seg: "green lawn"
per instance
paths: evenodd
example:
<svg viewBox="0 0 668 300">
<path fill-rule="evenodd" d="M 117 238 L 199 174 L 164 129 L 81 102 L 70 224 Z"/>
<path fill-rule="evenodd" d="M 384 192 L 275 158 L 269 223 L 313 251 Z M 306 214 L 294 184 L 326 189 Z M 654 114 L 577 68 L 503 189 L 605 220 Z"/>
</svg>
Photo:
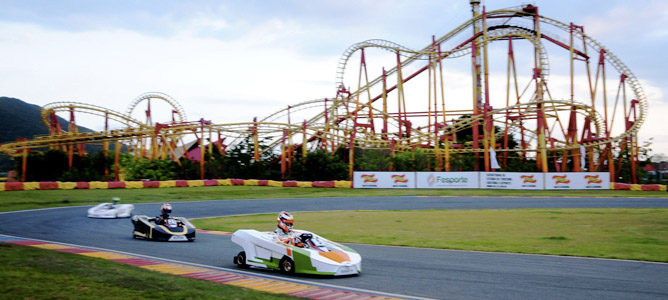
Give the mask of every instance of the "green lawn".
<svg viewBox="0 0 668 300">
<path fill-rule="evenodd" d="M 312 231 L 332 240 L 342 242 L 419 247 L 504 252 L 579 256 L 668 262 L 668 208 L 618 209 L 596 208 L 592 209 L 522 209 L 500 210 L 436 210 L 414 211 L 345 211 L 323 212 L 295 212 L 296 227 Z M 193 220 L 198 228 L 213 230 L 230 231 L 241 229 L 274 230 L 276 222 L 274 213 L 258 215 L 240 216 Z"/>
<path fill-rule="evenodd" d="M 457 190 L 439 189 L 371 189 L 317 188 L 295 188 L 260 186 L 217 186 L 213 187 L 129 189 L 71 190 L 42 190 L 20 191 L 0 191 L 0 211 L 7 211 L 65 206 L 92 205 L 110 201 L 112 197 L 120 197 L 123 203 L 141 203 L 237 199 L 280 198 L 329 197 L 395 196 L 552 196 L 585 197 L 599 196 L 604 197 L 656 197 L 668 198 L 668 193 L 662 192 L 609 190 L 591 191 L 585 190 L 563 191 L 486 190 L 470 189 Z"/>
<path fill-rule="evenodd" d="M 238 287 L 185 277 L 160 273 L 97 258 L 92 258 L 79 255 L 10 244 L 0 243 L 0 291 L 2 299 L 294 299 L 294 297 L 266 293 Z"/>
</svg>

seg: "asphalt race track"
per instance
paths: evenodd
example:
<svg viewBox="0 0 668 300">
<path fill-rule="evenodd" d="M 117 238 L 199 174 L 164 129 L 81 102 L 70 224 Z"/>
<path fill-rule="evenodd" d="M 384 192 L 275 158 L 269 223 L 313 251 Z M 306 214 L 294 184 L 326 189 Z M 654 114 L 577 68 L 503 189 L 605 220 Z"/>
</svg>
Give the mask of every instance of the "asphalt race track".
<svg viewBox="0 0 668 300">
<path fill-rule="evenodd" d="M 291 277 L 310 282 L 396 294 L 413 297 L 449 299 L 668 299 L 668 264 L 646 262 L 568 257 L 425 249 L 349 244 L 363 256 L 363 270 L 360 276 L 340 278 L 328 278 L 297 276 Z M 87 206 L 1 213 L 4 222 L 0 234 L 114 250 L 198 264 L 236 269 L 231 258 L 242 250 L 225 235 L 199 233 L 195 243 L 171 243 L 134 240 L 131 235 L 132 225 L 129 219 L 91 219 L 86 217 Z M 516 208 L 647 207 L 668 207 L 668 199 L 640 198 L 535 198 L 509 197 L 498 198 L 484 197 L 369 197 L 365 198 L 324 198 L 237 200 L 186 202 L 172 202 L 174 208 L 173 215 L 190 218 L 261 213 L 275 213 L 281 210 L 291 211 L 421 209 L 499 209 Z M 136 204 L 134 214 L 158 215 L 160 203 L 150 204 Z M 263 270 L 251 270 L 257 274 L 283 276 L 274 272 Z M 269 223 L 266 230 L 272 230 L 276 223 Z"/>
</svg>

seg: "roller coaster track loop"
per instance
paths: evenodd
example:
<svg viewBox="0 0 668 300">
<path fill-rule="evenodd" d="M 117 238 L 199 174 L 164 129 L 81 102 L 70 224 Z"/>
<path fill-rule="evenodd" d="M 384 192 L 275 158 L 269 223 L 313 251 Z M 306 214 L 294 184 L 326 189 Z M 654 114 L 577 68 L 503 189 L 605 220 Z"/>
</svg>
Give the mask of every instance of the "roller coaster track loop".
<svg viewBox="0 0 668 300">
<path fill-rule="evenodd" d="M 185 111 L 177 101 L 168 95 L 158 92 L 147 92 L 136 97 L 130 104 L 127 109 L 126 114 L 131 117 L 134 110 L 139 103 L 145 101 L 152 99 L 158 99 L 163 101 L 169 104 L 172 108 L 173 112 L 175 112 L 179 119 L 174 121 L 179 122 L 186 122 L 187 118 Z"/>
<path fill-rule="evenodd" d="M 357 51 L 367 48 L 377 48 L 392 52 L 396 52 L 409 59 L 401 62 L 405 66 L 418 60 L 426 60 L 429 56 L 436 57 L 440 56 L 441 59 L 448 59 L 460 57 L 469 54 L 471 50 L 471 44 L 468 43 L 448 51 L 436 52 L 432 49 L 424 50 L 413 50 L 395 43 L 384 40 L 372 39 L 355 44 L 346 49 L 340 58 L 337 70 L 337 77 L 336 81 L 337 87 L 344 86 L 345 69 L 349 60 Z M 488 27 L 489 34 L 486 40 L 482 38 L 479 41 L 480 45 L 510 37 L 517 37 L 525 39 L 532 43 L 539 49 L 540 53 L 541 76 L 545 81 L 549 74 L 549 62 L 545 48 L 535 36 L 535 31 L 531 29 L 512 25 L 498 25 Z M 368 86 L 361 87 L 356 93 L 361 93 L 366 91 L 368 87 L 378 84 L 382 81 L 382 77 L 377 77 L 369 82 Z M 396 66 L 385 73 L 389 75 L 396 72 Z"/>
<path fill-rule="evenodd" d="M 626 75 L 626 82 L 631 88 L 636 100 L 638 100 L 638 115 L 635 121 L 631 127 L 619 136 L 617 136 L 614 140 L 620 140 L 636 134 L 644 122 L 647 115 L 648 104 L 648 100 L 646 95 L 640 84 L 638 79 L 632 71 L 610 50 L 602 46 L 603 45 L 583 32 L 577 30 L 573 32 L 578 38 L 585 41 L 588 46 L 597 51 L 605 50 L 605 61 L 609 63 L 621 74 Z M 554 26 L 566 32 L 570 31 L 570 25 L 564 23 L 553 19 L 541 16 L 541 21 Z"/>
<path fill-rule="evenodd" d="M 528 40 L 538 49 L 540 54 L 539 59 L 541 67 L 541 77 L 545 85 L 549 75 L 549 62 L 546 49 L 541 42 L 537 38 L 534 31 L 526 28 L 507 25 L 494 27 L 497 31 L 493 31 L 486 39 L 482 39 L 480 43 L 482 45 L 495 41 L 505 39 L 512 37 Z M 451 58 L 450 54 L 459 54 L 464 55 L 470 53 L 471 49 L 470 43 L 468 45 L 446 53 L 441 53 L 443 58 Z M 378 78 L 353 93 L 360 93 L 366 91 L 369 87 L 378 83 L 383 78 Z M 382 45 L 372 46 L 365 44 L 366 47 L 376 47 L 383 48 L 386 47 Z M 368 105 L 364 103 L 358 104 L 363 108 L 367 107 Z M 350 102 L 340 101 L 339 104 L 351 104 Z M 314 119 L 321 117 L 321 115 L 317 115 Z"/>
<path fill-rule="evenodd" d="M 103 117 L 107 117 L 111 120 L 118 122 L 128 127 L 146 127 L 143 123 L 127 115 L 110 109 L 95 105 L 77 102 L 55 102 L 44 105 L 40 110 L 41 118 L 43 123 L 48 127 L 50 126 L 50 122 L 49 118 L 52 113 L 63 112 L 69 112 L 73 109 L 77 112 Z"/>
<path fill-rule="evenodd" d="M 640 84 L 638 79 L 633 73 L 613 52 L 606 48 L 599 42 L 579 30 L 573 31 L 574 39 L 578 39 L 583 41 L 596 52 L 605 51 L 605 61 L 611 64 L 618 73 L 626 75 L 626 82 L 631 88 L 636 100 L 638 100 L 638 115 L 635 121 L 630 128 L 619 135 L 608 140 L 608 142 L 618 141 L 636 134 L 644 122 L 647 115 L 648 101 L 647 97 Z M 571 29 L 570 25 L 551 18 L 540 15 L 539 18 L 540 24 L 548 24 L 570 35 Z M 533 18 L 533 15 L 518 11 L 497 10 L 488 13 L 489 15 L 502 16 L 505 14 L 515 12 L 518 17 L 528 19 Z"/>
<path fill-rule="evenodd" d="M 638 81 L 637 77 L 609 50 L 605 48 L 598 42 L 583 32 L 575 30 L 574 38 L 582 40 L 595 51 L 605 51 L 605 59 L 621 74 L 627 75 L 626 79 L 639 105 L 637 119 L 629 129 L 619 135 L 594 144 L 598 145 L 621 140 L 637 133 L 647 114 L 647 98 Z M 533 21 L 534 15 L 520 10 L 495 10 L 487 13 L 488 18 L 499 20 L 500 25 L 492 25 L 487 28 L 491 33 L 485 43 L 509 36 L 518 36 L 523 35 L 525 39 L 532 41 L 536 45 L 541 43 L 527 36 L 535 35 L 534 30 L 524 28 L 521 22 L 513 22 L 513 19 L 518 18 Z M 353 45 L 347 49 L 340 60 L 339 67 L 337 71 L 337 86 L 343 85 L 343 76 L 347 62 L 354 52 L 367 47 L 375 47 L 393 51 L 400 51 L 413 55 L 405 55 L 406 59 L 402 62 L 402 66 L 406 66 L 416 61 L 424 59 L 425 56 L 433 54 L 433 47 L 430 45 L 421 50 L 411 50 L 392 42 L 380 40 L 370 40 Z M 434 43 L 444 43 L 464 31 L 476 22 L 481 22 L 482 15 L 471 19 L 440 38 Z M 571 28 L 568 24 L 540 15 L 537 19 L 543 24 L 554 26 L 566 33 L 570 33 Z M 351 94 L 358 94 L 373 86 L 378 84 L 382 81 L 382 77 L 377 77 Z M 541 52 L 540 61 L 542 72 L 546 72 L 549 70 L 546 52 L 541 44 Z M 457 55 L 463 51 L 470 51 L 470 46 L 443 52 L 443 56 L 452 55 Z M 594 120 L 598 129 L 597 134 L 602 132 L 601 122 L 599 114 L 594 114 Z M 397 72 L 397 67 L 386 70 L 386 76 Z M 509 29 L 526 31 L 524 34 L 507 32 Z M 548 73 L 543 73 L 543 80 L 547 78 Z M 322 117 L 321 113 L 312 120 Z M 498 30 L 503 30 L 496 34 L 492 33 Z M 344 100 L 339 104 L 347 104 Z M 332 106 L 331 110 L 336 109 Z"/>
</svg>

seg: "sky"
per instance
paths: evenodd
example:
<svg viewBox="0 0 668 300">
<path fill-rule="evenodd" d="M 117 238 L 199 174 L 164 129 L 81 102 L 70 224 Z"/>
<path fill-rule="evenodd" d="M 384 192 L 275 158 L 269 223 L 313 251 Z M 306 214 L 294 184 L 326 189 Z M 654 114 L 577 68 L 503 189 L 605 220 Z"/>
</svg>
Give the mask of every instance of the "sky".
<svg viewBox="0 0 668 300">
<path fill-rule="evenodd" d="M 14 97 L 39 106 L 58 101 L 83 102 L 125 112 L 133 99 L 145 92 L 162 92 L 176 99 L 183 107 L 189 120 L 207 119 L 217 123 L 246 122 L 299 102 L 334 96 L 337 64 L 343 52 L 351 45 L 369 39 L 386 39 L 413 49 L 421 49 L 431 41 L 432 35 L 439 37 L 471 18 L 469 0 L 334 0 L 312 1 L 303 0 L 189 1 L 167 0 L 60 1 L 0 0 L 0 96 Z M 586 32 L 616 54 L 638 77 L 649 100 L 649 115 L 640 132 L 640 143 L 651 141 L 654 154 L 668 154 L 668 127 L 660 120 L 668 114 L 668 97 L 664 96 L 668 87 L 668 62 L 664 54 L 668 46 L 668 2 L 655 0 L 619 1 L 592 0 L 532 1 L 482 0 L 488 11 L 531 3 L 537 5 L 541 14 L 560 21 L 584 26 Z M 99 130 L 103 124 L 82 124 Z"/>
</svg>

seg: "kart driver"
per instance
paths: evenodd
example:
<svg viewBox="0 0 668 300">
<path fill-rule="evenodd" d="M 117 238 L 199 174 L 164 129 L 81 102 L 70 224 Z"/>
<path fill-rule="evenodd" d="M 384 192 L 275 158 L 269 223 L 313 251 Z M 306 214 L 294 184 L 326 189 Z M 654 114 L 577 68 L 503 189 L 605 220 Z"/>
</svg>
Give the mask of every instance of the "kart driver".
<svg viewBox="0 0 668 300">
<path fill-rule="evenodd" d="M 281 211 L 278 215 L 277 220 L 277 229 L 273 232 L 276 233 L 278 238 L 281 242 L 299 247 L 303 247 L 304 246 L 300 238 L 292 229 L 294 222 L 294 218 L 290 213 L 285 211 Z"/>
<path fill-rule="evenodd" d="M 108 203 L 103 207 L 109 210 L 114 209 L 119 205 L 120 198 L 118 197 L 113 197 L 112 199 L 112 203 Z"/>
<path fill-rule="evenodd" d="M 170 216 L 169 215 L 172 211 L 172 205 L 168 203 L 163 203 L 161 207 L 161 215 L 155 218 L 154 218 L 156 226 L 157 225 L 166 225 L 167 222 Z"/>
</svg>

